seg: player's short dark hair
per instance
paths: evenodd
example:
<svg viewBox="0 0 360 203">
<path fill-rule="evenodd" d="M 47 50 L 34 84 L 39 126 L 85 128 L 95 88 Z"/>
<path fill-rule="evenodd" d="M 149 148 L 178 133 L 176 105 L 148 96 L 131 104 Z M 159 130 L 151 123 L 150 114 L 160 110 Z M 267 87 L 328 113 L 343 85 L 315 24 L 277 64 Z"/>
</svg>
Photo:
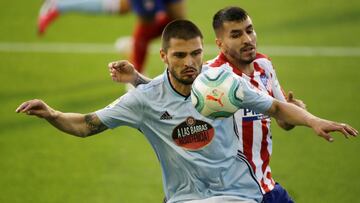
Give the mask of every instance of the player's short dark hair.
<svg viewBox="0 0 360 203">
<path fill-rule="evenodd" d="M 248 15 L 248 13 L 243 9 L 239 7 L 232 6 L 230 7 L 226 7 L 218 11 L 213 17 L 213 23 L 212 21 L 213 28 L 217 36 L 218 33 L 223 27 L 224 22 L 240 21 L 241 22 L 247 19 Z"/>
<path fill-rule="evenodd" d="M 166 52 L 170 45 L 170 39 L 174 38 L 179 39 L 187 40 L 199 37 L 203 40 L 203 36 L 200 30 L 195 24 L 188 20 L 184 20 L 180 19 L 182 20 L 175 20 L 169 23 L 164 29 L 162 35 L 162 49 Z"/>
</svg>

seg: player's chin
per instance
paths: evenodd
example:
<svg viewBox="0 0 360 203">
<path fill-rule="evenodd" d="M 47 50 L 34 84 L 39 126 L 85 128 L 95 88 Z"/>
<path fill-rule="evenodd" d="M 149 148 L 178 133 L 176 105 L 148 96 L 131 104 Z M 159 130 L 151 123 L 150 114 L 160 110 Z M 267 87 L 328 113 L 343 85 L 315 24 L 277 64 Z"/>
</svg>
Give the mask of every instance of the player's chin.
<svg viewBox="0 0 360 203">
<path fill-rule="evenodd" d="M 256 49 L 251 49 L 246 51 L 240 50 L 240 53 L 241 57 L 246 58 L 251 58 L 256 57 Z"/>
<path fill-rule="evenodd" d="M 195 75 L 191 77 L 186 77 L 182 79 L 182 83 L 186 85 L 192 85 L 192 84 L 196 78 L 197 74 L 195 77 Z"/>
<path fill-rule="evenodd" d="M 253 62 L 256 58 L 256 52 L 253 56 L 253 54 L 249 55 L 250 54 L 246 55 L 243 55 L 241 61 L 242 61 L 247 64 L 249 64 Z"/>
<path fill-rule="evenodd" d="M 185 80 L 193 80 L 191 81 L 195 80 L 195 79 L 199 74 L 198 72 L 194 71 L 190 72 L 187 72 L 183 74 L 182 73 L 182 78 Z"/>
</svg>

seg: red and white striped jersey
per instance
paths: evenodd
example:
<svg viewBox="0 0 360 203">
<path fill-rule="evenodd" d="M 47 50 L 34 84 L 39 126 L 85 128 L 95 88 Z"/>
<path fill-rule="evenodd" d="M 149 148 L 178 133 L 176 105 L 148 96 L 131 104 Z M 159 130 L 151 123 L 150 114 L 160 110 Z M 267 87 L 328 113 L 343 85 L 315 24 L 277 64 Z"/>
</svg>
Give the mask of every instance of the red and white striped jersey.
<svg viewBox="0 0 360 203">
<path fill-rule="evenodd" d="M 246 157 L 255 173 L 261 187 L 264 193 L 271 191 L 274 187 L 275 183 L 272 177 L 270 166 L 269 164 L 272 152 L 272 138 L 270 125 L 272 120 L 269 116 L 258 113 L 248 109 L 239 109 L 234 115 L 236 124 L 236 128 L 240 142 L 239 149 Z M 275 98 L 282 101 L 287 101 L 278 80 L 270 59 L 265 55 L 257 53 L 256 58 L 252 64 L 254 68 L 254 71 L 252 75 L 247 75 L 243 73 L 237 68 L 232 65 L 226 58 L 224 54 L 220 53 L 216 58 L 207 62 L 210 67 L 218 67 L 226 63 L 227 63 L 233 68 L 233 72 L 247 80 L 255 87 Z"/>
</svg>

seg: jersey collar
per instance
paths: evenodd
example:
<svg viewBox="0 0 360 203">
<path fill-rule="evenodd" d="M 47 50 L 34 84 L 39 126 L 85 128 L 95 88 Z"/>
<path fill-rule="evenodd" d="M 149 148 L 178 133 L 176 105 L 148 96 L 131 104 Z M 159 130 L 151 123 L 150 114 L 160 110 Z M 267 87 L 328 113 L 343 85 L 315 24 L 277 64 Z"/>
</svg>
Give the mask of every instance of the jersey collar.
<svg viewBox="0 0 360 203">
<path fill-rule="evenodd" d="M 163 75 L 164 75 L 164 81 L 166 85 L 167 89 L 169 89 L 170 92 L 175 96 L 182 99 L 183 100 L 188 100 L 190 97 L 190 95 L 183 95 L 176 90 L 173 86 L 170 81 L 169 74 L 169 73 L 168 69 L 166 69 Z"/>
</svg>

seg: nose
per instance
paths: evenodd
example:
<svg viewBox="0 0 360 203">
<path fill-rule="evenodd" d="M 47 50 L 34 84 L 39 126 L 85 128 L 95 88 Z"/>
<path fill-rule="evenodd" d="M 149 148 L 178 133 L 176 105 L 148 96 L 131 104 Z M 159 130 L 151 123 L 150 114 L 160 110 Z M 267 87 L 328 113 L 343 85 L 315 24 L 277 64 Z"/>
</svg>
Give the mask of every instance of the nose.
<svg viewBox="0 0 360 203">
<path fill-rule="evenodd" d="M 246 43 L 250 43 L 252 40 L 251 36 L 249 34 L 245 33 L 243 36 L 243 42 Z"/>
<path fill-rule="evenodd" d="M 185 66 L 189 67 L 193 67 L 194 65 L 194 61 L 193 57 L 190 56 L 192 55 L 188 55 L 185 59 Z"/>
</svg>

